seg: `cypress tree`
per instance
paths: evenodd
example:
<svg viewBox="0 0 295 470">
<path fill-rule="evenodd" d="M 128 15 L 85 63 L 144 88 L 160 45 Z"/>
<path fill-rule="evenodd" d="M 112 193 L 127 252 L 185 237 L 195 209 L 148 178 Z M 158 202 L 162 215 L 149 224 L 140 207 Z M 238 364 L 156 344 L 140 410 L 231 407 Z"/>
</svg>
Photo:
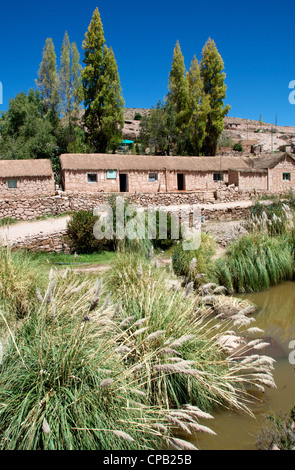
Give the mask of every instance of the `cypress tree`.
<svg viewBox="0 0 295 470">
<path fill-rule="evenodd" d="M 224 72 L 224 63 L 213 40 L 209 38 L 204 47 L 202 53 L 201 66 L 200 64 L 201 75 L 203 82 L 205 94 L 209 97 L 210 106 L 210 110 L 208 114 L 206 130 L 206 136 L 204 140 L 203 150 L 203 154 L 208 155 L 216 155 L 219 138 L 223 130 L 224 117 L 226 116 L 230 109 L 229 105 L 224 106 L 224 100 L 226 96 L 227 87 L 224 82 L 226 76 Z"/>
</svg>

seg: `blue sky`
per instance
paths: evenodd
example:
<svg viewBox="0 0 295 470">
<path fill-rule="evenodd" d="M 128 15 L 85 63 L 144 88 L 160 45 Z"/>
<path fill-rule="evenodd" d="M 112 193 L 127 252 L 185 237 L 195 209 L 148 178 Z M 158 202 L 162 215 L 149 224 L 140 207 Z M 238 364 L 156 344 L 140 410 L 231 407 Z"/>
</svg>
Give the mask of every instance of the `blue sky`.
<svg viewBox="0 0 295 470">
<path fill-rule="evenodd" d="M 295 43 L 294 10 L 290 1 L 271 2 L 264 0 L 229 0 L 225 2 L 182 0 L 153 0 L 148 2 L 129 0 L 125 2 L 114 0 L 95 1 L 87 0 L 54 0 L 43 2 L 33 0 L 25 2 L 17 0 L 13 2 L 1 2 L 0 11 L 0 80 L 3 85 L 3 103 L 0 107 L 0 112 L 7 109 L 9 100 L 18 93 L 34 87 L 46 37 L 52 37 L 59 58 L 64 32 L 68 31 L 71 42 L 76 42 L 83 60 L 82 42 L 94 11 L 98 6 L 101 16 L 107 45 L 113 47 L 118 66 L 126 107 L 150 108 L 166 95 L 174 48 L 179 39 L 187 70 L 194 55 L 200 60 L 203 47 L 208 37 L 213 38 L 224 61 L 228 89 L 226 102 L 232 106 L 229 116 L 257 119 L 262 115 L 263 121 L 274 123 L 276 114 L 278 125 L 295 125 L 295 105 L 289 104 L 289 83 L 295 79 Z"/>
</svg>

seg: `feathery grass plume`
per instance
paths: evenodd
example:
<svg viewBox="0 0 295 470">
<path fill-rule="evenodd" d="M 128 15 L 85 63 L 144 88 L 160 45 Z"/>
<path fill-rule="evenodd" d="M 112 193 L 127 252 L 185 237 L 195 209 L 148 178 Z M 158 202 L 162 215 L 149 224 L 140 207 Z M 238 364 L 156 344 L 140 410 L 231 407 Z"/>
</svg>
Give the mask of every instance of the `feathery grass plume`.
<svg viewBox="0 0 295 470">
<path fill-rule="evenodd" d="M 48 286 L 47 290 L 45 294 L 44 301 L 48 304 L 50 304 L 52 302 L 53 292 L 56 285 L 56 279 L 53 279 L 51 274 L 51 276 L 49 276 L 50 280 L 50 282 Z"/>
<path fill-rule="evenodd" d="M 138 320 L 131 326 L 136 327 L 140 326 L 148 321 L 147 320 L 146 318 L 145 318 L 143 318 Z"/>
<path fill-rule="evenodd" d="M 227 291 L 226 287 L 222 286 L 220 286 L 216 287 L 213 291 L 213 294 L 216 295 L 224 294 L 226 291 L 227 293 Z"/>
<path fill-rule="evenodd" d="M 135 337 L 139 336 L 146 332 L 148 329 L 148 327 L 143 327 L 145 328 L 142 328 L 134 332 L 133 335 Z"/>
<path fill-rule="evenodd" d="M 44 300 L 40 290 L 37 286 L 36 288 L 36 295 L 39 302 L 42 303 L 43 301 Z"/>
<path fill-rule="evenodd" d="M 48 423 L 44 417 L 44 419 L 42 425 L 42 429 L 44 433 L 45 434 L 49 435 L 51 431 L 50 429 L 50 425 L 49 427 Z"/>
<path fill-rule="evenodd" d="M 138 268 L 138 272 L 137 270 L 138 274 L 138 277 L 141 278 L 143 277 L 143 269 L 141 263 Z"/>
<path fill-rule="evenodd" d="M 166 331 L 164 330 L 160 330 L 156 331 L 148 335 L 145 339 L 145 341 L 153 341 L 157 339 L 162 336 L 162 335 L 166 333 Z"/>
<path fill-rule="evenodd" d="M 197 259 L 195 258 L 194 257 L 191 261 L 189 268 L 189 269 L 192 273 L 196 268 L 197 264 Z"/>
<path fill-rule="evenodd" d="M 130 352 L 132 350 L 129 347 L 125 346 L 122 345 L 115 349 L 115 353 L 124 355 Z"/>
<path fill-rule="evenodd" d="M 198 450 L 193 444 L 189 442 L 182 439 L 176 438 L 170 438 L 168 442 L 175 448 L 178 450 Z"/>
<path fill-rule="evenodd" d="M 119 328 L 121 329 L 125 328 L 130 325 L 135 318 L 135 316 L 130 316 L 125 319 L 119 324 Z"/>
<path fill-rule="evenodd" d="M 243 363 L 243 355 L 235 357 L 233 353 L 236 348 L 246 346 L 246 342 L 238 330 L 245 327 L 253 320 L 246 319 L 247 325 L 238 324 L 233 329 L 231 317 L 216 319 L 212 314 L 212 309 L 200 304 L 201 296 L 186 298 L 184 287 L 178 292 L 172 292 L 167 289 L 167 281 L 171 279 L 171 274 L 166 271 L 154 269 L 149 262 L 137 256 L 125 255 L 117 258 L 112 271 L 106 273 L 106 285 L 113 288 L 114 300 L 122 299 L 121 319 L 117 321 L 123 336 L 117 347 L 128 344 L 127 340 L 134 340 L 132 351 L 124 356 L 124 361 L 132 367 L 141 383 L 141 389 L 145 389 L 149 402 L 153 405 L 161 406 L 168 403 L 170 408 L 180 407 L 182 402 L 193 403 L 205 412 L 219 405 L 250 413 L 249 403 L 255 400 L 255 396 L 249 396 L 248 387 L 262 386 L 261 378 L 255 374 L 260 372 L 260 367 L 270 370 L 271 366 L 267 364 L 255 367 L 255 363 Z M 250 304 L 224 295 L 214 296 L 217 305 L 221 310 L 224 300 L 233 308 L 236 314 Z M 142 335 L 135 336 L 132 324 L 146 317 L 146 329 Z M 120 323 L 125 322 L 124 317 L 128 320 L 128 329 L 122 330 Z M 139 279 L 137 272 L 139 264 L 143 268 L 143 276 Z M 154 333 L 158 337 L 156 342 L 146 340 Z M 240 314 L 238 323 L 244 323 L 246 316 Z M 207 288 L 216 289 L 216 283 L 207 283 Z M 158 336 L 159 331 L 163 333 Z"/>
<path fill-rule="evenodd" d="M 0 374 L 0 403 L 6 403 L 6 407 L 0 407 L 0 450 L 89 450 L 94 448 L 102 450 L 128 450 L 160 448 L 164 439 L 172 435 L 168 422 L 163 417 L 164 412 L 163 407 L 151 406 L 144 395 L 145 389 L 135 374 L 132 363 L 130 368 L 114 351 L 126 333 L 118 330 L 113 322 L 103 330 L 96 322 L 84 324 L 83 320 L 89 309 L 89 303 L 93 295 L 92 282 L 89 278 L 79 292 L 73 293 L 80 281 L 75 275 L 70 275 L 66 280 L 57 275 L 55 288 L 52 294 L 52 304 L 57 306 L 56 321 L 48 324 L 48 305 L 36 303 L 35 307 L 15 331 L 15 337 L 9 339 Z M 160 431 L 156 432 L 153 425 L 162 421 L 168 432 Z M 132 422 L 132 439 L 126 438 Z M 102 299 L 107 295 L 107 287 L 101 295 Z M 118 430 L 119 434 L 108 432 L 109 429 Z M 50 434 L 47 420 L 50 415 Z M 23 357 L 26 363 L 24 368 Z"/>
<path fill-rule="evenodd" d="M 187 285 L 185 293 L 186 298 L 187 297 L 189 297 L 193 291 L 194 285 L 194 284 L 195 283 L 191 282 Z"/>
<path fill-rule="evenodd" d="M 109 388 L 113 385 L 114 381 L 113 379 L 107 379 L 103 380 L 100 384 L 100 388 L 105 389 Z"/>
<path fill-rule="evenodd" d="M 123 431 L 117 430 L 113 430 L 112 432 L 118 437 L 123 439 L 127 441 L 134 442 L 136 441 L 127 433 Z"/>
</svg>

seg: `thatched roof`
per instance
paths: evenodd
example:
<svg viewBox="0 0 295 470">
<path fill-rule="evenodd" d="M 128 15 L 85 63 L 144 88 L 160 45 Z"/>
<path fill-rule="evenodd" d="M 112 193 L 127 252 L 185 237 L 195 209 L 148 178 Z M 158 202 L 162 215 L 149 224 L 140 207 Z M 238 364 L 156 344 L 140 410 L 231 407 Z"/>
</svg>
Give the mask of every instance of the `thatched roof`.
<svg viewBox="0 0 295 470">
<path fill-rule="evenodd" d="M 294 157 L 287 153 L 282 153 L 284 154 L 272 154 L 264 156 L 254 158 L 250 160 L 252 168 L 255 169 L 269 169 L 273 168 L 280 163 L 285 160 L 290 159 L 295 163 L 295 161 Z"/>
<path fill-rule="evenodd" d="M 190 157 L 168 156 L 151 156 L 129 155 L 93 154 L 64 154 L 60 156 L 61 166 L 62 170 L 79 171 L 92 171 L 107 170 L 130 171 L 160 171 L 166 169 L 172 171 L 192 171 L 205 172 L 226 171 L 230 168 L 248 168 L 247 158 L 239 157 L 229 157 L 225 156 L 211 157 Z"/>
<path fill-rule="evenodd" d="M 50 159 L 31 159 L 29 160 L 0 160 L 0 178 L 5 178 L 28 177 L 52 177 L 53 175 L 52 167 Z"/>
</svg>

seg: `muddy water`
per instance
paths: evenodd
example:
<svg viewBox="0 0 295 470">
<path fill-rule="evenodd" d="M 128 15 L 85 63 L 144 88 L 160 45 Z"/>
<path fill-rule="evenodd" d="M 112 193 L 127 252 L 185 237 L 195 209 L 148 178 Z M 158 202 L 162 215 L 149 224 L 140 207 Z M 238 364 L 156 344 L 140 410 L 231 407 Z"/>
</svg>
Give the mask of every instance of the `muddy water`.
<svg viewBox="0 0 295 470">
<path fill-rule="evenodd" d="M 291 340 L 295 340 L 295 282 L 285 282 L 264 292 L 239 296 L 249 299 L 259 307 L 259 312 L 255 314 L 256 322 L 252 324 L 264 330 L 264 337 L 271 338 L 272 347 L 264 352 L 276 359 L 274 374 L 276 389 L 266 389 L 262 402 L 255 403 L 251 408 L 255 415 L 255 418 L 229 411 L 220 410 L 213 414 L 214 420 L 204 423 L 208 425 L 216 432 L 218 436 L 200 435 L 194 442 L 199 449 L 206 450 L 252 450 L 256 449 L 257 436 L 266 422 L 265 417 L 270 411 L 279 412 L 289 412 L 291 408 L 295 406 L 295 368 L 289 362 L 289 355 L 292 350 L 288 348 Z"/>
</svg>

